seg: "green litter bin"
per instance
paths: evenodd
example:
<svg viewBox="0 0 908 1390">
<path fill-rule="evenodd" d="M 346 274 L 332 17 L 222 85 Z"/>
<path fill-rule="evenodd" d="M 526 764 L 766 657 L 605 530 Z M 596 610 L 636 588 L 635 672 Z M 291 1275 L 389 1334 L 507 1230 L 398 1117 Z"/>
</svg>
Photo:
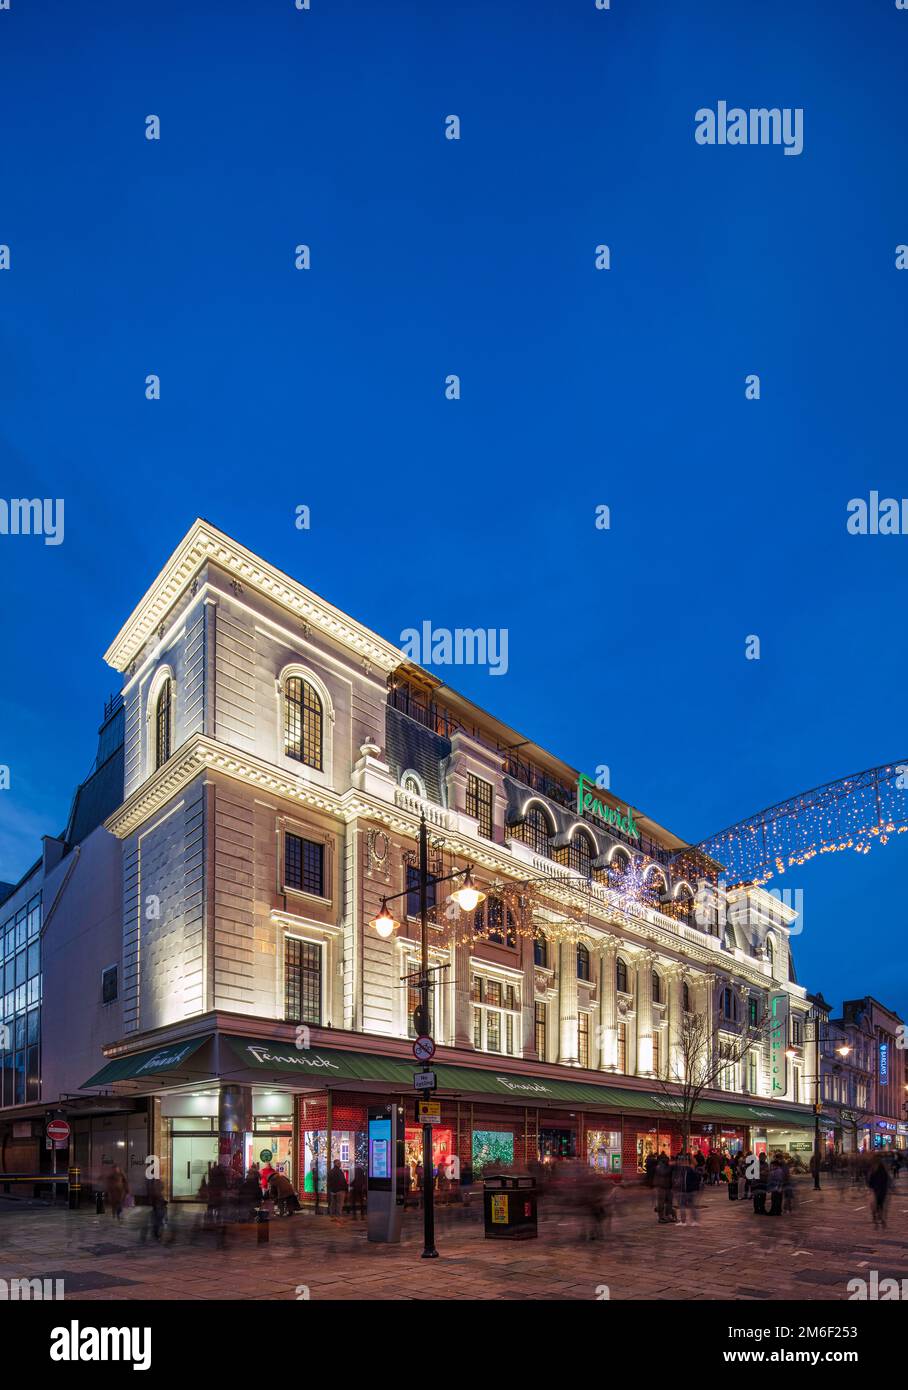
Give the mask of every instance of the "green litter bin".
<svg viewBox="0 0 908 1390">
<path fill-rule="evenodd" d="M 537 1193 L 535 1179 L 525 1175 L 490 1175 L 484 1178 L 484 1233 L 486 1238 L 516 1240 L 538 1237 L 537 1212 Z"/>
</svg>

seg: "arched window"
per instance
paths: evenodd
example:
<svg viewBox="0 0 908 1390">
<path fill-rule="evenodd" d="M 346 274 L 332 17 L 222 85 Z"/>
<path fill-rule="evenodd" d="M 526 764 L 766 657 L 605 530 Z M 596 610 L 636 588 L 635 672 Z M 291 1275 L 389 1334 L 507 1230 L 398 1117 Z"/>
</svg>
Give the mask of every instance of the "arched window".
<svg viewBox="0 0 908 1390">
<path fill-rule="evenodd" d="M 661 979 L 657 972 L 653 969 L 652 974 L 652 999 L 654 1003 L 662 1003 L 662 992 Z"/>
<path fill-rule="evenodd" d="M 545 935 L 539 932 L 534 939 L 534 965 L 547 969 L 547 941 Z"/>
<path fill-rule="evenodd" d="M 409 793 L 425 799 L 425 789 L 419 776 L 411 770 L 407 770 L 402 776 L 401 783 L 403 790 Z"/>
<path fill-rule="evenodd" d="M 595 847 L 588 834 L 578 829 L 574 834 L 568 846 L 558 851 L 555 857 L 558 861 L 579 872 L 586 878 L 590 878 L 592 874 L 592 863 Z"/>
<path fill-rule="evenodd" d="M 172 697 L 173 680 L 169 677 L 163 682 L 157 699 L 155 713 L 155 769 L 159 768 L 170 758 L 172 749 L 172 726 L 173 722 Z"/>
<path fill-rule="evenodd" d="M 628 984 L 628 970 L 626 962 L 619 956 L 616 962 L 616 988 L 618 992 L 629 993 Z"/>
<path fill-rule="evenodd" d="M 577 978 L 586 981 L 591 980 L 591 971 L 590 954 L 588 948 L 582 944 L 578 944 L 577 951 Z"/>
<path fill-rule="evenodd" d="M 323 712 L 322 701 L 313 686 L 300 676 L 287 677 L 284 686 L 284 748 L 285 754 L 319 771 L 323 770 Z"/>
<path fill-rule="evenodd" d="M 551 831 L 547 820 L 540 807 L 532 807 L 528 812 L 523 822 L 513 826 L 513 837 L 525 843 L 535 852 L 546 856 L 550 856 L 550 843 Z"/>
<path fill-rule="evenodd" d="M 685 981 L 682 986 L 682 1005 L 684 1012 L 690 1012 L 691 1008 L 690 991 L 688 983 Z"/>
</svg>

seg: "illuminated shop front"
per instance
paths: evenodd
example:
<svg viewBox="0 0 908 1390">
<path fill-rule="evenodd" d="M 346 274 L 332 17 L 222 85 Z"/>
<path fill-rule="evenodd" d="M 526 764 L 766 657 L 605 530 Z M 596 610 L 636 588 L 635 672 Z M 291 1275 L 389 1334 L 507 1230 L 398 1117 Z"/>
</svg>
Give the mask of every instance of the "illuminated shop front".
<svg viewBox="0 0 908 1390">
<path fill-rule="evenodd" d="M 608 1174 L 616 1175 L 622 1172 L 622 1133 L 620 1128 L 613 1130 L 587 1130 L 587 1156 L 590 1166 Z"/>
<path fill-rule="evenodd" d="M 458 1176 L 457 1165 L 452 1165 L 451 1161 L 454 1154 L 454 1141 L 452 1129 L 433 1125 L 432 1138 L 432 1152 L 433 1174 L 437 1181 L 442 1183 Z M 409 1171 L 411 1188 L 415 1191 L 421 1187 L 418 1171 L 423 1161 L 422 1127 L 415 1125 L 406 1125 L 404 1147 L 405 1162 Z"/>
<path fill-rule="evenodd" d="M 292 1157 L 293 1097 L 289 1093 L 253 1088 L 251 1128 L 242 1131 L 242 1148 L 232 1148 L 230 1139 L 219 1133 L 219 1090 L 212 1088 L 203 1091 L 167 1093 L 161 1100 L 162 1131 L 170 1178 L 170 1195 L 174 1200 L 197 1201 L 211 1167 L 220 1162 L 232 1170 L 238 1179 L 255 1163 L 262 1169 L 268 1161 L 272 1168 L 284 1172 L 294 1182 Z M 269 1161 L 262 1157 L 264 1152 L 271 1154 Z"/>
</svg>

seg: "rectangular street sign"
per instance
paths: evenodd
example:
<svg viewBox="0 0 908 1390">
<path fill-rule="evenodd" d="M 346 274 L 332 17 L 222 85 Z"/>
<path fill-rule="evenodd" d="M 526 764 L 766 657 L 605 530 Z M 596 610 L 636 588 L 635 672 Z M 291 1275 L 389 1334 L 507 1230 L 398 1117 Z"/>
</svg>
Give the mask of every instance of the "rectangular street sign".
<svg viewBox="0 0 908 1390">
<path fill-rule="evenodd" d="M 414 1088 L 418 1090 L 427 1090 L 435 1089 L 436 1085 L 436 1074 L 431 1071 L 422 1071 L 414 1074 Z"/>
<path fill-rule="evenodd" d="M 417 1101 L 418 1113 L 418 1123 L 424 1125 L 441 1125 L 441 1101 Z"/>
</svg>

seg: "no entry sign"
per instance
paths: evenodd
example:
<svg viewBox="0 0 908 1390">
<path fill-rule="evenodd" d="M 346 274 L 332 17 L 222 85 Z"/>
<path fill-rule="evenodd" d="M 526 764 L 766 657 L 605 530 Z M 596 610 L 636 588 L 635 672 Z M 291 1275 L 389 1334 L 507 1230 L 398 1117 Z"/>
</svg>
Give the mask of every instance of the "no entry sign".
<svg viewBox="0 0 908 1390">
<path fill-rule="evenodd" d="M 71 1130 L 68 1122 L 60 1119 L 56 1119 L 47 1123 L 46 1130 L 46 1135 L 48 1139 L 60 1143 L 65 1142 L 69 1139 Z"/>
</svg>

